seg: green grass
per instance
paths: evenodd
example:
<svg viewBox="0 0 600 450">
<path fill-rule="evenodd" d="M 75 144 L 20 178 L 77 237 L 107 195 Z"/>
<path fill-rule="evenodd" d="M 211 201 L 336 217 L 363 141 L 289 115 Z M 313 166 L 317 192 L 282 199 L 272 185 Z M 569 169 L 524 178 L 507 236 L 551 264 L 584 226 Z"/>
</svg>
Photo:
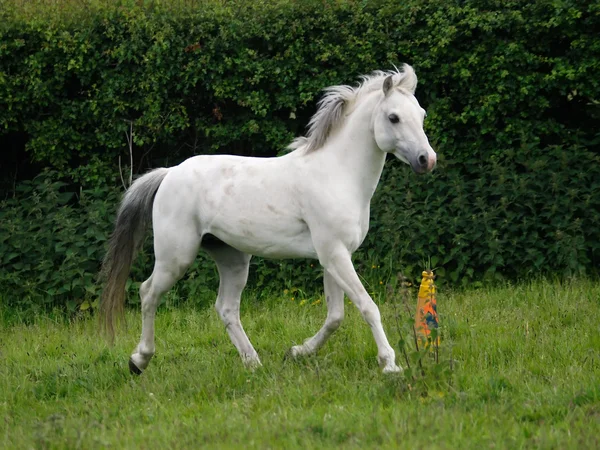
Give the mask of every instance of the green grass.
<svg viewBox="0 0 600 450">
<path fill-rule="evenodd" d="M 265 366 L 254 373 L 245 371 L 214 310 L 162 309 L 157 317 L 157 353 L 148 370 L 140 377 L 129 376 L 126 359 L 136 343 L 139 330 L 139 313 L 128 313 L 129 330 L 111 348 L 96 334 L 96 321 L 86 318 L 70 321 L 39 317 L 30 325 L 21 324 L 12 311 L 0 310 L 0 447 L 7 448 L 263 448 L 572 448 L 600 448 L 600 284 L 580 279 L 564 283 L 540 282 L 500 288 L 438 295 L 438 307 L 443 328 L 441 361 L 453 360 L 452 375 L 435 375 L 431 358 L 424 358 L 425 376 L 414 380 L 381 374 L 376 363 L 376 350 L 370 331 L 352 306 L 348 304 L 346 322 L 317 356 L 296 362 L 282 359 L 288 348 L 318 330 L 325 316 L 324 306 L 272 299 L 260 302 L 246 297 L 242 314 L 243 323 Z M 392 342 L 399 341 L 392 306 L 388 303 L 381 305 L 384 325 Z"/>
</svg>

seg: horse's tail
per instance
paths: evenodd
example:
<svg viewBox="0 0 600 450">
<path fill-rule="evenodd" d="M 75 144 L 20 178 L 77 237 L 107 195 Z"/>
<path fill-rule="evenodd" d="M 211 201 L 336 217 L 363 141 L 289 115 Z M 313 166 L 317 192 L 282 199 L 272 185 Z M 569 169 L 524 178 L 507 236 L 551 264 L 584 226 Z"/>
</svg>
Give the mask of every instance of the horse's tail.
<svg viewBox="0 0 600 450">
<path fill-rule="evenodd" d="M 158 189 L 169 169 L 165 168 L 159 168 L 148 173 L 136 180 L 126 192 L 118 210 L 115 227 L 108 243 L 108 250 L 102 264 L 101 277 L 105 284 L 101 297 L 100 310 L 100 320 L 103 327 L 111 341 L 114 339 L 116 321 L 123 319 L 123 309 L 125 301 L 125 287 L 133 260 L 143 240 L 147 225 L 151 222 L 154 198 Z"/>
</svg>

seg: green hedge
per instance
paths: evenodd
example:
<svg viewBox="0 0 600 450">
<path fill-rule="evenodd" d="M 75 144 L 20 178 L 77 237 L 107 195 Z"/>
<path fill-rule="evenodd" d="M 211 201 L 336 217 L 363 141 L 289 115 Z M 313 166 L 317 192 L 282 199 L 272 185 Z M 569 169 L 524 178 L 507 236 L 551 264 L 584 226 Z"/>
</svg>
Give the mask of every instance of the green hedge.
<svg viewBox="0 0 600 450">
<path fill-rule="evenodd" d="M 55 246 L 37 246 L 33 257 L 24 242 L 36 242 L 38 229 L 24 225 L 15 233 L 15 224 L 31 219 L 31 205 L 40 189 L 60 195 L 78 193 L 59 208 L 83 230 L 100 219 L 103 232 L 109 229 L 120 181 L 118 160 L 129 161 L 126 133 L 133 127 L 133 171 L 174 164 L 194 154 L 213 153 L 267 156 L 277 155 L 293 137 L 303 132 L 323 88 L 331 84 L 353 83 L 359 75 L 405 62 L 414 65 L 420 80 L 417 96 L 428 112 L 426 130 L 439 154 L 439 167 L 431 177 L 417 177 L 395 160 L 388 164 L 373 204 L 372 229 L 356 263 L 375 286 L 400 270 L 415 278 L 426 263 L 438 267 L 441 282 L 466 283 L 475 280 L 527 276 L 537 273 L 570 274 L 593 271 L 599 266 L 600 224 L 600 78 L 600 6 L 594 1 L 404 1 L 207 1 L 172 3 L 148 2 L 62 2 L 6 0 L 0 9 L 0 189 L 4 201 L 0 229 L 0 293 L 12 302 L 82 302 L 85 296 L 73 286 L 73 277 L 80 277 L 89 288 L 100 258 L 100 246 L 80 255 L 78 265 L 84 273 L 66 271 L 62 290 L 44 289 L 49 271 L 68 257 L 59 251 L 64 240 L 84 248 L 90 237 L 61 225 L 61 216 L 43 216 L 58 231 L 47 237 Z M 314 286 L 319 274 L 307 264 L 259 261 L 254 264 L 253 281 L 262 288 L 284 285 L 293 277 L 306 289 Z M 195 295 L 202 284 L 215 284 L 214 269 L 200 261 L 190 276 L 200 280 L 181 288 L 184 295 Z M 45 168 L 66 185 L 46 184 L 48 175 L 32 184 L 21 184 Z M 79 192 L 103 192 L 101 203 L 80 200 Z M 136 270 L 148 274 L 151 256 L 143 255 Z M 26 295 L 15 287 L 40 280 Z M 386 275 L 371 273 L 374 266 Z M 53 273 L 59 288 L 59 272 Z"/>
</svg>

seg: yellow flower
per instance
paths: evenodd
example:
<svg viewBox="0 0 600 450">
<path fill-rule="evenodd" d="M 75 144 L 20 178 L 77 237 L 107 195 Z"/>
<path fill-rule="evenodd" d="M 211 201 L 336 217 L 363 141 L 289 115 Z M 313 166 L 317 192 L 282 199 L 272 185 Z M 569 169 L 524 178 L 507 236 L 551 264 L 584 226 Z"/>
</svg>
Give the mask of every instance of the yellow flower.
<svg viewBox="0 0 600 450">
<path fill-rule="evenodd" d="M 384 283 L 380 280 L 379 283 L 381 285 Z"/>
<path fill-rule="evenodd" d="M 301 306 L 302 306 L 307 303 L 307 300 L 306 299 L 302 300 L 299 304 Z"/>
<path fill-rule="evenodd" d="M 316 305 L 321 303 L 321 299 L 318 299 L 314 301 L 311 305 Z"/>
</svg>

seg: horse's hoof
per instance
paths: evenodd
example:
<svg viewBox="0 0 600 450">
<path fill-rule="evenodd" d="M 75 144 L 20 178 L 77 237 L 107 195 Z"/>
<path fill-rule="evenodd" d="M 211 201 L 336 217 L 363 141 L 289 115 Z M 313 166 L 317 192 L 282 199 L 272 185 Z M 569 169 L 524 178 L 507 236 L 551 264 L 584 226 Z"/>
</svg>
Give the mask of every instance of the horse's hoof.
<svg viewBox="0 0 600 450">
<path fill-rule="evenodd" d="M 137 367 L 131 358 L 130 358 L 128 363 L 129 369 L 131 374 L 140 375 L 142 374 L 142 370 Z"/>
<path fill-rule="evenodd" d="M 305 345 L 298 345 L 291 347 L 289 351 L 291 357 L 295 359 L 298 359 L 307 356 L 311 355 L 313 352 L 307 350 L 304 346 Z"/>
<path fill-rule="evenodd" d="M 296 360 L 298 355 L 294 353 L 294 347 L 290 347 L 285 353 L 283 357 L 283 360 L 286 361 L 292 360 Z"/>
<path fill-rule="evenodd" d="M 252 358 L 243 358 L 243 363 L 246 369 L 252 372 L 262 367 L 262 364 L 257 356 Z"/>
<path fill-rule="evenodd" d="M 401 374 L 403 371 L 404 370 L 400 367 L 394 364 L 395 365 L 387 366 L 383 369 L 383 373 L 386 374 Z"/>
<path fill-rule="evenodd" d="M 300 347 L 298 346 L 294 346 L 290 348 L 289 348 L 284 355 L 284 361 L 289 360 L 297 360 L 300 355 L 301 357 L 301 353 L 299 352 L 297 347 Z"/>
</svg>

